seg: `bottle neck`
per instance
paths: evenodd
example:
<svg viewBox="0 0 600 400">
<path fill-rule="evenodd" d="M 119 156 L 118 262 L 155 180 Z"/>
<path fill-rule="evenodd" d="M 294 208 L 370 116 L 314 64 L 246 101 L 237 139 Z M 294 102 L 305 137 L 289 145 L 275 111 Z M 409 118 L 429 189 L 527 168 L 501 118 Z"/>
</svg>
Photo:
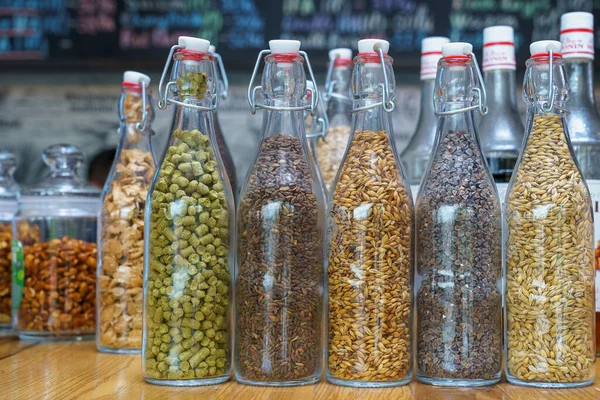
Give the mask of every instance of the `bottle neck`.
<svg viewBox="0 0 600 400">
<path fill-rule="evenodd" d="M 565 64 L 569 85 L 569 97 L 567 103 L 567 108 L 590 108 L 596 110 L 593 81 L 593 60 L 583 59 L 567 59 Z"/>
<path fill-rule="evenodd" d="M 327 104 L 327 113 L 331 126 L 338 125 L 349 125 L 349 117 L 352 106 L 352 102 L 349 96 L 350 94 L 351 69 L 348 65 L 343 67 L 336 67 L 333 69 L 331 77 L 333 86 L 332 91 L 332 95 Z"/>
<path fill-rule="evenodd" d="M 420 90 L 421 94 L 420 109 L 415 136 L 418 135 L 422 135 L 434 137 L 436 122 L 437 124 L 434 108 L 434 97 L 435 79 L 427 79 L 421 81 L 421 85 Z"/>
<path fill-rule="evenodd" d="M 489 114 L 506 113 L 518 113 L 515 88 L 516 84 L 515 71 L 506 69 L 498 69 L 494 70 L 489 70 L 484 73 L 484 80 L 487 93 L 487 98 L 489 109 Z"/>
</svg>

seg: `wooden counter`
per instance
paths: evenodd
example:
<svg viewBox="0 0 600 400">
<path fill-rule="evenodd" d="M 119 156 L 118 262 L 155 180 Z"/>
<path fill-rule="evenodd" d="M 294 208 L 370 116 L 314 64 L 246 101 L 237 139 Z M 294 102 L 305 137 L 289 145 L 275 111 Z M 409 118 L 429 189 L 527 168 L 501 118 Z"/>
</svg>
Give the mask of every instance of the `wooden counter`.
<svg viewBox="0 0 600 400">
<path fill-rule="evenodd" d="M 579 389 L 545 390 L 527 388 L 511 385 L 505 382 L 487 388 L 467 389 L 456 389 L 438 388 L 413 382 L 409 385 L 390 389 L 358 389 L 341 387 L 322 382 L 316 385 L 288 388 L 269 388 L 246 386 L 230 381 L 221 385 L 187 388 L 175 388 L 151 385 L 145 382 L 141 375 L 140 355 L 110 355 L 97 352 L 93 342 L 68 342 L 45 344 L 20 342 L 9 338 L 2 338 L 0 342 L 0 399 L 55 399 L 59 400 L 108 399 L 192 399 L 245 400 L 250 399 L 281 400 L 312 399 L 342 399 L 355 400 L 362 399 L 385 400 L 389 399 L 444 400 L 464 399 L 489 400 L 494 399 L 595 400 L 600 399 L 600 363 L 597 363 L 597 373 L 594 385 Z"/>
</svg>

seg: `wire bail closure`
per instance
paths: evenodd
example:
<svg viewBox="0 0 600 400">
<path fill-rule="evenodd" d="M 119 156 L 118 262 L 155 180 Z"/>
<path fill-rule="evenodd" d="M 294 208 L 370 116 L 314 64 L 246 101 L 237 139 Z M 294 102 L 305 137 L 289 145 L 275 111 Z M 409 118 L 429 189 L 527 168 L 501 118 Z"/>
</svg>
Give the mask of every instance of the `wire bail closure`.
<svg viewBox="0 0 600 400">
<path fill-rule="evenodd" d="M 251 110 L 251 114 L 254 116 L 257 110 L 262 109 L 276 111 L 303 111 L 308 110 L 313 117 L 316 111 L 320 96 L 308 55 L 305 51 L 298 51 L 299 54 L 304 57 L 314 89 L 313 95 L 311 97 L 311 104 L 297 107 L 281 107 L 269 106 L 255 101 L 257 91 L 262 90 L 262 86 L 254 86 L 254 82 L 261 62 L 262 57 L 271 54 L 271 50 L 264 49 L 259 52 L 248 88 L 247 97 Z"/>
<path fill-rule="evenodd" d="M 336 54 L 335 58 L 330 61 L 326 75 L 325 84 L 325 93 L 322 94 L 322 100 L 327 103 L 332 99 L 330 98 L 336 98 L 340 100 L 345 101 L 351 102 L 350 96 L 345 96 L 341 94 L 333 92 L 338 80 L 331 80 L 333 72 L 335 61 L 341 56 L 338 54 Z"/>
<path fill-rule="evenodd" d="M 179 101 L 169 97 L 169 93 L 171 93 L 176 86 L 176 81 L 170 81 L 165 84 L 169 70 L 170 70 L 173 58 L 177 50 L 184 49 L 187 47 L 179 45 L 173 45 L 171 48 L 164 67 L 160 80 L 158 88 L 159 101 L 158 102 L 158 108 L 162 110 L 166 109 L 168 105 L 173 104 L 192 109 L 202 111 L 216 111 L 218 103 L 218 96 L 213 93 L 211 104 L 212 105 L 208 107 L 195 105 Z M 213 75 L 217 77 L 217 71 L 214 63 L 210 63 L 213 70 Z"/>
<path fill-rule="evenodd" d="M 228 93 L 229 83 L 226 71 L 223 63 L 222 58 L 219 53 L 213 53 L 213 57 L 217 58 L 216 59 L 223 85 L 221 93 L 221 99 L 226 100 L 228 96 Z"/>
<path fill-rule="evenodd" d="M 373 47 L 374 52 L 379 54 L 380 61 L 382 69 L 384 82 L 381 84 L 382 88 L 382 101 L 380 102 L 357 108 L 353 109 L 350 113 L 355 113 L 360 112 L 374 108 L 382 106 L 385 112 L 391 113 L 395 108 L 395 94 L 390 94 L 389 87 L 389 80 L 385 66 L 385 56 L 383 52 L 382 46 L 377 42 Z"/>
<path fill-rule="evenodd" d="M 480 87 L 473 87 L 472 91 L 478 99 L 478 104 L 463 108 L 454 110 L 446 111 L 439 111 L 437 105 L 434 99 L 434 112 L 436 116 L 447 116 L 470 111 L 474 110 L 478 110 L 481 115 L 484 116 L 488 113 L 489 110 L 487 104 L 487 93 L 484 81 L 479 64 L 475 55 L 473 52 L 464 52 L 463 55 L 469 55 L 473 60 Z"/>
<path fill-rule="evenodd" d="M 146 82 L 140 78 L 138 82 L 141 86 L 142 108 L 142 118 L 141 122 L 136 123 L 135 127 L 138 131 L 142 132 L 146 129 L 148 117 L 147 100 L 147 89 Z M 126 117 L 123 111 L 124 107 L 125 97 L 124 95 L 120 97 L 118 111 L 120 120 L 125 122 Z"/>
</svg>

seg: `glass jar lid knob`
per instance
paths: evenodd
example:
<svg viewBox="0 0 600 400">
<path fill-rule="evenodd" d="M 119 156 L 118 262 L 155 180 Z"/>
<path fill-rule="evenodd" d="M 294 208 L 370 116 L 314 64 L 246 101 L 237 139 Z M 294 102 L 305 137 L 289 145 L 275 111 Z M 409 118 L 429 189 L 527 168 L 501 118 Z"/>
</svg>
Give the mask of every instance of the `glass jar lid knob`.
<svg viewBox="0 0 600 400">
<path fill-rule="evenodd" d="M 45 150 L 42 155 L 43 162 L 50 168 L 52 175 L 64 173 L 74 173 L 81 165 L 85 160 L 85 155 L 79 148 L 73 145 L 62 144 L 58 144 L 50 147 Z"/>
</svg>

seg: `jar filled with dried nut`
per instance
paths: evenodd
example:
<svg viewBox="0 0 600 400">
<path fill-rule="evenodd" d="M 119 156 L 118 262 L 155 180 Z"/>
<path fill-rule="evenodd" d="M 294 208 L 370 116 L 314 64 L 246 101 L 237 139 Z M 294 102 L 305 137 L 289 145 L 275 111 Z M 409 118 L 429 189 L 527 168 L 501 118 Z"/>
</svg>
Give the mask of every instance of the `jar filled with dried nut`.
<svg viewBox="0 0 600 400">
<path fill-rule="evenodd" d="M 17 166 L 17 160 L 15 156 L 6 150 L 0 150 L 0 334 L 10 333 L 12 329 L 11 304 L 11 300 L 12 258 L 11 254 L 12 240 L 12 221 L 17 210 L 17 198 L 19 187 L 14 180 L 13 175 Z"/>
<path fill-rule="evenodd" d="M 98 315 L 96 341 L 99 351 L 115 353 L 136 353 L 141 350 L 142 340 L 143 268 L 144 242 L 144 214 L 149 184 L 154 174 L 156 165 L 152 149 L 152 141 L 153 132 L 150 125 L 153 118 L 149 89 L 150 77 L 137 72 L 127 71 L 124 75 L 119 111 L 121 122 L 119 143 L 114 163 L 104 188 L 102 196 L 102 210 L 99 217 L 99 228 L 98 248 L 99 256 L 97 284 L 98 304 Z"/>
<path fill-rule="evenodd" d="M 328 271 L 328 352 L 327 378 L 331 383 L 348 386 L 379 387 L 407 384 L 412 379 L 412 283 L 414 211 L 410 187 L 406 182 L 401 163 L 396 152 L 390 113 L 394 108 L 393 99 L 388 99 L 379 92 L 382 85 L 390 93 L 394 93 L 395 85 L 391 58 L 387 55 L 389 43 L 382 40 L 375 41 L 367 39 L 358 42 L 359 54 L 355 59 L 352 94 L 354 100 L 353 131 L 329 204 L 328 235 L 329 258 Z"/>
<path fill-rule="evenodd" d="M 417 265 L 415 290 L 417 319 L 416 342 L 417 377 L 421 382 L 443 386 L 480 386 L 494 384 L 500 380 L 502 361 L 502 341 L 501 242 L 502 236 L 500 203 L 494 180 L 483 155 L 474 118 L 475 110 L 485 113 L 486 107 L 485 86 L 470 43 L 449 43 L 442 46 L 443 57 L 438 64 L 435 92 L 435 110 L 438 122 L 434 148 L 416 200 L 416 231 Z"/>
<path fill-rule="evenodd" d="M 96 315 L 97 217 L 100 207 L 100 191 L 86 183 L 78 174 L 78 169 L 85 159 L 84 155 L 77 147 L 70 145 L 54 145 L 44 151 L 43 160 L 50 169 L 50 175 L 37 185 L 21 189 L 19 196 L 19 208 L 13 228 L 13 293 L 12 300 L 14 328 L 22 340 L 60 340 L 94 338 Z"/>
<path fill-rule="evenodd" d="M 509 185 L 505 211 L 506 251 L 505 362 L 507 379 L 512 383 L 543 387 L 573 387 L 591 384 L 595 377 L 594 234 L 591 197 L 576 161 L 566 127 L 564 106 L 569 92 L 560 43 L 551 40 L 532 43 L 523 88 L 523 97 L 528 106 L 526 135 L 521 155 Z"/>
<path fill-rule="evenodd" d="M 352 50 L 348 48 L 339 48 L 329 51 L 329 68 L 322 99 L 326 101 L 326 111 L 329 124 L 325 135 L 315 139 L 316 144 L 315 149 L 317 162 L 327 195 L 332 191 L 334 182 L 346 150 L 350 133 L 350 113 L 352 106 L 352 101 L 349 96 L 352 70 Z"/>
<path fill-rule="evenodd" d="M 233 195 L 215 137 L 213 122 L 214 113 L 219 101 L 213 58 L 209 53 L 209 42 L 199 38 L 179 37 L 179 46 L 172 47 L 173 57 L 172 78 L 165 88 L 174 87 L 174 93 L 159 86 L 159 107 L 176 104 L 169 140 L 151 184 L 145 213 L 144 302 L 144 317 L 142 355 L 143 377 L 150 383 L 174 386 L 189 386 L 221 383 L 229 379 L 231 364 L 230 298 L 233 266 L 232 241 L 234 234 L 234 208 Z M 166 76 L 171 60 L 170 55 L 161 82 L 170 80 Z"/>
<path fill-rule="evenodd" d="M 236 332 L 234 356 L 236 378 L 239 382 L 260 385 L 288 386 L 316 383 L 322 375 L 322 320 L 324 267 L 323 263 L 324 197 L 315 167 L 311 160 L 305 135 L 303 115 L 303 99 L 306 94 L 306 77 L 303 66 L 305 62 L 310 67 L 308 60 L 299 53 L 300 42 L 291 40 L 272 40 L 270 44 L 271 52 L 265 59 L 262 86 L 264 104 L 258 104 L 258 98 L 251 100 L 252 109 L 270 107 L 265 111 L 261 141 L 257 154 L 241 192 L 238 207 L 238 248 L 236 284 Z M 315 86 L 314 99 L 318 99 L 318 91 Z"/>
</svg>

